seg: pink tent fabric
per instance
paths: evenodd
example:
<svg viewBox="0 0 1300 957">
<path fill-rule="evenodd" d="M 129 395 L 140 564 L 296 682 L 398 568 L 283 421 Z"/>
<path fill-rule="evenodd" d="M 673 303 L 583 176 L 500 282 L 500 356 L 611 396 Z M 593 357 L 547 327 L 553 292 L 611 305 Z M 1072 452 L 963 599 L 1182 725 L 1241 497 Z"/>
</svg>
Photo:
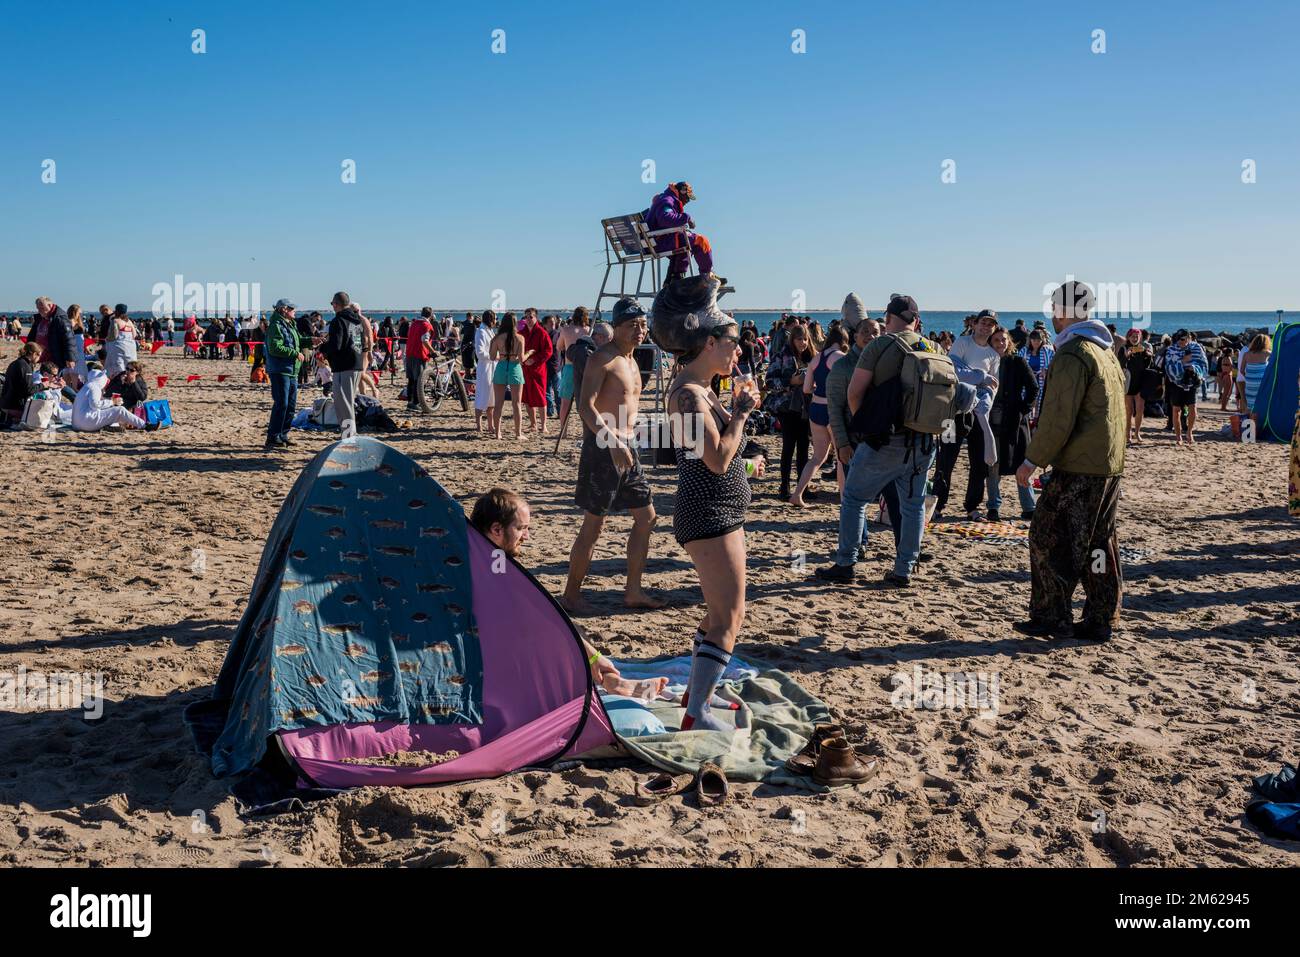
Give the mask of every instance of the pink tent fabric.
<svg viewBox="0 0 1300 957">
<path fill-rule="evenodd" d="M 591 681 L 582 648 L 565 614 L 538 583 L 510 559 L 494 553 L 494 546 L 472 528 L 468 529 L 473 602 L 483 660 L 483 723 L 479 725 L 429 725 L 392 722 L 346 724 L 278 732 L 279 742 L 306 782 L 324 787 L 345 788 L 365 785 L 410 786 L 492 777 L 568 754 L 580 754 L 617 740 Z M 344 759 L 377 757 L 408 750 L 457 751 L 460 757 L 426 768 L 380 767 L 343 763 Z"/>
</svg>

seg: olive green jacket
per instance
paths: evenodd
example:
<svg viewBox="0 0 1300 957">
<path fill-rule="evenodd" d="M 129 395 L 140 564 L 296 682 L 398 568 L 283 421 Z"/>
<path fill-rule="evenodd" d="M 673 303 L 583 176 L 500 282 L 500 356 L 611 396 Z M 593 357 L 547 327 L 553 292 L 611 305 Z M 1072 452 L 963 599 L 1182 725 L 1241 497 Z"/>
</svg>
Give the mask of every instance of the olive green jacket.
<svg viewBox="0 0 1300 957">
<path fill-rule="evenodd" d="M 853 446 L 849 436 L 849 423 L 851 419 L 847 397 L 848 386 L 858 361 L 861 351 L 855 344 L 847 354 L 832 366 L 826 376 L 826 395 L 830 428 L 836 448 Z"/>
<path fill-rule="evenodd" d="M 1125 456 L 1125 437 L 1124 376 L 1114 352 L 1088 339 L 1080 337 L 1072 339 L 1057 350 L 1046 377 L 1037 428 L 1026 451 L 1026 459 L 1037 467 L 1051 466 L 1071 473 L 1100 476 L 1122 475 Z"/>
</svg>

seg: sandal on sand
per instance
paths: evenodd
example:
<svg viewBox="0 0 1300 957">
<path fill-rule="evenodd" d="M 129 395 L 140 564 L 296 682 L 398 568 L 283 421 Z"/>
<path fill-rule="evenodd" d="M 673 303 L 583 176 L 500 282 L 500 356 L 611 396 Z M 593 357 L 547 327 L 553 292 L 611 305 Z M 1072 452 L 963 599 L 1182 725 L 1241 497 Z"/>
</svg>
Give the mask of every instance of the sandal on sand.
<svg viewBox="0 0 1300 957">
<path fill-rule="evenodd" d="M 635 789 L 634 798 L 638 804 L 647 805 L 663 800 L 681 793 L 685 788 L 687 780 L 684 776 L 673 775 L 666 773 L 659 773 L 645 780 L 637 782 Z"/>
<path fill-rule="evenodd" d="M 812 776 L 816 783 L 827 786 L 834 786 L 860 784 L 874 777 L 879 769 L 879 758 L 873 757 L 868 759 L 857 755 L 845 739 L 841 737 L 824 740 Z"/>
<path fill-rule="evenodd" d="M 827 739 L 844 737 L 843 727 L 832 724 L 819 724 L 814 726 L 813 733 L 802 749 L 785 762 L 785 768 L 793 773 L 801 775 L 811 775 L 816 765 L 822 742 Z"/>
<path fill-rule="evenodd" d="M 717 765 L 710 762 L 702 764 L 695 778 L 695 788 L 698 802 L 701 807 L 717 807 L 725 804 L 729 796 L 729 785 L 724 773 Z"/>
</svg>

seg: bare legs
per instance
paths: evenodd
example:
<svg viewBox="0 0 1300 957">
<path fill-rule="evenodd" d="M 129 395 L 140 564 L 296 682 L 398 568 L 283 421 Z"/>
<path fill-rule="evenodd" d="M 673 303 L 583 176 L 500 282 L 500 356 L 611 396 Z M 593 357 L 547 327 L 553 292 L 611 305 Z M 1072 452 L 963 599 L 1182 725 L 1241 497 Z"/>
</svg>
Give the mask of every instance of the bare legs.
<svg viewBox="0 0 1300 957">
<path fill-rule="evenodd" d="M 690 542 L 685 547 L 696 568 L 708 614 L 700 627 L 704 632 L 706 641 L 730 653 L 733 649 L 745 616 L 746 555 L 744 529 L 738 529 L 721 537 Z"/>
<path fill-rule="evenodd" d="M 1187 445 L 1194 445 L 1193 430 L 1196 418 L 1196 405 L 1186 406 L 1173 406 L 1173 419 L 1176 444 L 1182 444 L 1185 439 Z M 1182 422 L 1182 412 L 1185 407 L 1187 411 L 1187 422 L 1186 435 L 1184 438 Z"/>
<path fill-rule="evenodd" d="M 657 609 L 664 607 L 665 603 L 662 599 L 654 597 L 644 591 L 641 583 L 648 553 L 650 536 L 656 520 L 656 515 L 652 505 L 632 510 L 633 528 L 628 540 L 627 553 L 627 563 L 628 567 L 624 602 L 628 607 Z"/>
<path fill-rule="evenodd" d="M 547 416 L 545 406 L 538 407 L 528 406 L 528 411 L 529 429 L 545 436 Z M 538 414 L 540 411 L 540 429 L 538 426 Z"/>
<path fill-rule="evenodd" d="M 812 422 L 811 427 L 813 443 L 812 451 L 808 460 L 798 479 L 795 491 L 789 500 L 791 504 L 800 507 L 806 507 L 806 503 L 803 499 L 803 494 L 817 472 L 822 466 L 833 447 L 833 439 L 829 428 Z M 842 495 L 844 484 L 844 475 L 843 466 L 836 460 L 838 488 Z"/>
<path fill-rule="evenodd" d="M 498 384 L 493 386 L 494 394 L 494 403 L 489 411 L 490 417 L 490 424 L 495 438 L 500 439 L 501 435 L 503 408 L 505 398 L 506 386 Z M 521 387 L 513 386 L 515 393 L 512 393 L 512 405 L 516 439 L 521 438 L 522 416 L 518 398 L 515 394 Z"/>
<path fill-rule="evenodd" d="M 594 549 L 604 522 L 604 517 L 585 512 L 583 523 L 570 551 L 569 572 L 565 589 L 559 601 L 566 611 L 576 614 L 588 614 L 594 609 L 582 596 L 581 587 L 589 568 L 594 553 Z"/>
<path fill-rule="evenodd" d="M 1142 444 L 1140 430 L 1144 412 L 1144 399 L 1139 395 L 1125 397 L 1126 415 L 1126 442 L 1133 444 Z"/>
<path fill-rule="evenodd" d="M 657 517 L 652 505 L 632 510 L 633 526 L 627 545 L 627 573 L 624 602 L 628 607 L 657 609 L 665 606 L 664 601 L 645 592 L 642 586 L 642 578 L 647 558 L 650 538 Z M 604 517 L 587 512 L 571 550 L 569 560 L 569 573 L 560 603 L 567 611 L 577 614 L 588 614 L 594 609 L 582 596 L 582 585 L 587 575 L 604 522 Z"/>
</svg>

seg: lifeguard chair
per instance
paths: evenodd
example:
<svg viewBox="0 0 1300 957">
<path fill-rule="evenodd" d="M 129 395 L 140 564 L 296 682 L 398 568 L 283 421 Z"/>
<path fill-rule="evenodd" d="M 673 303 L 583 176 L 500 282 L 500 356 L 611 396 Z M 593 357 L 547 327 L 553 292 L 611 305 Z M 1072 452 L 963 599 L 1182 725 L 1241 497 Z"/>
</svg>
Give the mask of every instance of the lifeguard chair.
<svg viewBox="0 0 1300 957">
<path fill-rule="evenodd" d="M 606 267 L 596 302 L 595 317 L 598 321 L 603 315 L 602 305 L 605 299 L 616 300 L 625 296 L 652 301 L 661 289 L 661 266 L 681 249 L 689 247 L 688 226 L 652 231 L 648 227 L 641 212 L 601 220 L 605 243 Z M 656 378 L 655 412 L 663 412 L 664 391 L 662 351 L 650 340 L 638 347 L 636 359 L 642 375 L 642 389 L 646 388 L 652 375 Z M 656 241 L 659 237 L 681 235 L 681 243 L 662 251 L 656 250 Z M 694 258 L 688 253 L 686 257 L 687 276 L 695 271 Z M 636 285 L 629 289 L 629 273 L 636 267 Z M 618 272 L 617 291 L 613 291 L 611 277 L 616 268 Z M 719 296 L 735 290 L 728 285 L 719 291 Z"/>
<path fill-rule="evenodd" d="M 688 245 L 687 226 L 651 232 L 641 212 L 601 220 L 605 241 L 606 267 L 596 302 L 596 320 L 602 318 L 604 299 L 616 300 L 625 296 L 653 301 L 661 287 L 661 266 L 676 253 L 676 248 L 658 252 L 655 240 L 663 236 L 680 235 L 682 247 Z M 662 352 L 653 341 L 648 340 L 637 348 L 635 358 L 641 374 L 643 394 L 652 376 L 655 382 L 654 410 L 656 414 L 662 413 L 665 396 Z M 636 268 L 636 285 L 629 289 L 630 272 Z M 612 286 L 611 276 L 618 270 L 617 292 Z M 693 259 L 687 256 L 688 275 L 694 268 Z"/>
<path fill-rule="evenodd" d="M 594 320 L 603 319 L 603 302 L 607 299 L 616 300 L 625 296 L 652 302 L 662 287 L 661 266 L 678 251 L 674 247 L 660 252 L 656 247 L 656 240 L 662 236 L 681 235 L 680 248 L 689 246 L 687 226 L 651 231 L 641 212 L 601 220 L 605 243 L 606 267 L 596 301 Z M 651 377 L 655 380 L 654 411 L 655 419 L 662 419 L 665 401 L 664 358 L 662 351 L 651 339 L 637 348 L 635 358 L 641 374 L 643 398 Z M 557 455 L 567 427 L 567 419 L 561 423 L 555 451 Z M 687 276 L 695 271 L 693 257 L 687 254 Z M 635 285 L 629 288 L 630 272 L 634 267 L 636 271 Z M 617 268 L 618 276 L 616 292 L 611 278 Z M 720 290 L 719 295 L 735 290 L 729 286 Z M 671 454 L 666 462 L 671 465 Z"/>
</svg>

